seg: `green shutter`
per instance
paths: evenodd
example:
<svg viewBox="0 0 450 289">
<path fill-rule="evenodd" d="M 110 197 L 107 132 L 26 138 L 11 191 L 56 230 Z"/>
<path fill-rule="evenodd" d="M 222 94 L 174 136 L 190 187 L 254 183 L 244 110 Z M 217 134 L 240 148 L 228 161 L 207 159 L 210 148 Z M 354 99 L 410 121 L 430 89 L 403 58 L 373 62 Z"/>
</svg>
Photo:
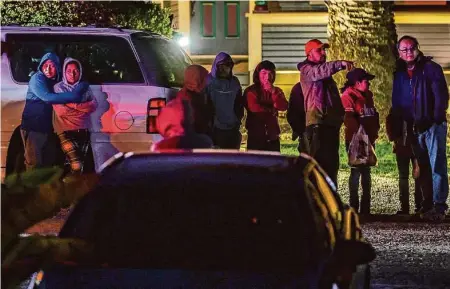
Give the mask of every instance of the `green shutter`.
<svg viewBox="0 0 450 289">
<path fill-rule="evenodd" d="M 229 37 L 238 38 L 240 37 L 240 3 L 236 1 L 231 1 L 233 2 L 227 1 L 225 3 L 224 1 L 225 15 L 224 19 L 225 33 L 225 37 Z M 236 34 L 232 35 L 231 36 L 228 30 L 229 19 L 228 10 L 228 5 L 231 4 L 236 6 Z"/>
<path fill-rule="evenodd" d="M 215 2 L 200 2 L 201 8 L 200 19 L 200 23 L 201 33 L 203 37 L 210 38 L 215 38 L 216 36 L 216 7 Z M 204 22 L 205 18 L 204 11 L 205 6 L 209 6 L 210 4 L 212 7 L 212 16 L 211 23 L 212 35 L 205 35 L 204 26 Z"/>
</svg>

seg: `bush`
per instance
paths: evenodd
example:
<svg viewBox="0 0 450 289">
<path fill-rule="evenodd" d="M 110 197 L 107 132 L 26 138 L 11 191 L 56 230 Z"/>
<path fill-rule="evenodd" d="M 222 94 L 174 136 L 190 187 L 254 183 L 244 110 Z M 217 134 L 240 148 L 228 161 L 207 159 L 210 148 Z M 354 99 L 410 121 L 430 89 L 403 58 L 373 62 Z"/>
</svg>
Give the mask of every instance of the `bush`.
<svg viewBox="0 0 450 289">
<path fill-rule="evenodd" d="M 71 27 L 93 25 L 104 27 L 120 27 L 150 31 L 171 37 L 172 33 L 169 9 L 163 8 L 159 5 L 154 3 L 141 1 L 102 1 L 100 2 L 94 1 L 0 1 L 1 14 L 0 23 L 2 26 L 14 24 L 26 26 L 67 26 Z"/>
</svg>

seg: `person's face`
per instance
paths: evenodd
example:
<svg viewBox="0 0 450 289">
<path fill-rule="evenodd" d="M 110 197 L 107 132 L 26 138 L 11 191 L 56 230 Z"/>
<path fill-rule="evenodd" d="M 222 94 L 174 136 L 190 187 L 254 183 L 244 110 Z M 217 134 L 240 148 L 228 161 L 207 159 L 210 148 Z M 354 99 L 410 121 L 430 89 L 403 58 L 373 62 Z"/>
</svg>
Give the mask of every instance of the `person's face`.
<svg viewBox="0 0 450 289">
<path fill-rule="evenodd" d="M 46 60 L 42 66 L 41 70 L 46 77 L 51 79 L 55 77 L 57 73 L 56 67 L 55 63 L 52 60 L 48 59 L 50 60 Z"/>
<path fill-rule="evenodd" d="M 264 69 L 262 69 L 259 73 L 259 79 L 262 86 L 264 86 L 270 83 L 271 85 L 274 81 L 274 74 L 272 71 Z"/>
<path fill-rule="evenodd" d="M 399 47 L 398 50 L 400 58 L 406 62 L 413 62 L 417 57 L 419 53 L 417 45 L 415 44 L 413 40 L 409 39 L 404 39 L 399 43 Z"/>
<path fill-rule="evenodd" d="M 218 77 L 225 78 L 229 77 L 231 73 L 232 68 L 231 64 L 227 63 L 222 63 L 217 66 L 218 72 Z"/>
<path fill-rule="evenodd" d="M 308 59 L 313 62 L 318 63 L 324 63 L 326 60 L 326 52 L 325 48 L 321 47 L 322 48 L 316 48 L 311 50 L 308 56 Z"/>
<path fill-rule="evenodd" d="M 79 81 L 80 77 L 80 71 L 78 67 L 75 63 L 70 63 L 66 66 L 65 75 L 66 79 L 69 84 L 73 84 Z"/>
<path fill-rule="evenodd" d="M 370 86 L 370 82 L 366 79 L 362 79 L 364 80 L 358 81 L 356 82 L 354 87 L 358 90 L 362 92 L 366 92 L 368 91 Z"/>
</svg>

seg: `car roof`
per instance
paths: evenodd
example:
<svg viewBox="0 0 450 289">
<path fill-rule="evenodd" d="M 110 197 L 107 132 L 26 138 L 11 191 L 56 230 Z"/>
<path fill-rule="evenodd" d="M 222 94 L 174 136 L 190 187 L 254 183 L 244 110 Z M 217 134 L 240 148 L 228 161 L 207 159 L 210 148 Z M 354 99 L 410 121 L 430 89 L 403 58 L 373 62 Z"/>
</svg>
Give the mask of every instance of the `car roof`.
<svg viewBox="0 0 450 289">
<path fill-rule="evenodd" d="M 308 163 L 316 163 L 312 158 L 305 154 L 301 154 L 300 157 L 285 156 L 275 152 L 247 151 L 207 149 L 196 149 L 192 150 L 169 150 L 158 152 L 138 152 L 118 153 L 102 165 L 100 169 L 102 174 L 108 171 L 121 171 L 126 168 L 126 171 L 131 174 L 144 171 L 162 170 L 166 168 L 173 169 L 174 166 L 183 167 L 195 166 L 200 164 L 206 166 L 230 165 L 259 167 L 264 168 L 276 167 L 281 168 L 287 168 L 295 163 L 306 165 Z"/>
<path fill-rule="evenodd" d="M 66 27 L 44 26 L 28 26 L 13 25 L 9 26 L 2 26 L 0 27 L 2 35 L 9 33 L 27 33 L 34 32 L 32 33 L 51 34 L 77 34 L 84 35 L 88 34 L 103 35 L 128 36 L 136 33 L 145 34 L 148 36 L 162 37 L 161 35 L 148 31 L 142 31 L 138 30 L 128 29 L 117 27 L 97 27 L 93 26 L 79 27 Z"/>
</svg>

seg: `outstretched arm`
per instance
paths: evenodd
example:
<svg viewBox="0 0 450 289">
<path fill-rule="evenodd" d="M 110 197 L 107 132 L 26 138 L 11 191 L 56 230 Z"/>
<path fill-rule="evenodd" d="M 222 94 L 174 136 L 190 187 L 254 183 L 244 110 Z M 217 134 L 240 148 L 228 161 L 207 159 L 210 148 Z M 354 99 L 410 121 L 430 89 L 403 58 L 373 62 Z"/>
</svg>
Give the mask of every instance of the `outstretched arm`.
<svg viewBox="0 0 450 289">
<path fill-rule="evenodd" d="M 38 73 L 33 76 L 30 80 L 29 85 L 30 90 L 35 94 L 42 100 L 50 104 L 63 104 L 72 102 L 77 103 L 81 102 L 83 93 L 87 91 L 88 85 L 87 83 L 81 83 L 76 86 L 73 92 L 55 93 L 51 92 L 48 86 L 46 77 L 42 74 Z"/>
<path fill-rule="evenodd" d="M 306 64 L 300 68 L 301 76 L 304 80 L 309 81 L 316 81 L 331 77 L 333 75 L 339 71 L 344 69 L 343 61 L 333 61 L 320 64 Z"/>
</svg>

